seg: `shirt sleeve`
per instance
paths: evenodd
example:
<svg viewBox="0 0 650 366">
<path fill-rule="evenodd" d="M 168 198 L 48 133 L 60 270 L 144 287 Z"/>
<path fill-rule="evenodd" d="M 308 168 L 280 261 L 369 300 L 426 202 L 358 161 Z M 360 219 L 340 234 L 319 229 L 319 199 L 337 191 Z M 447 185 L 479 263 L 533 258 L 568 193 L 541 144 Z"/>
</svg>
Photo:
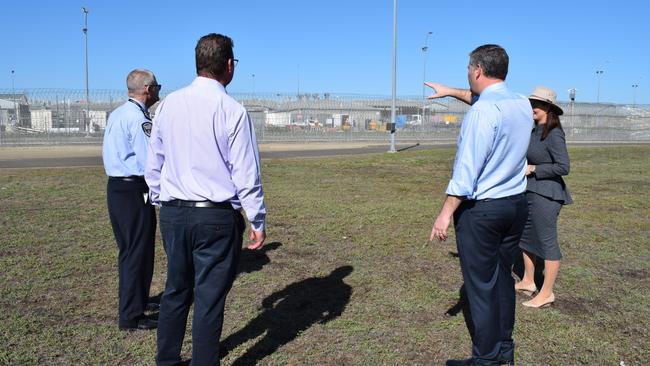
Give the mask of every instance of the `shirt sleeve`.
<svg viewBox="0 0 650 366">
<path fill-rule="evenodd" d="M 465 197 L 471 199 L 476 192 L 477 182 L 486 160 L 492 148 L 495 134 L 493 121 L 490 120 L 489 113 L 476 109 L 470 109 L 463 120 L 459 138 L 452 176 L 446 191 L 448 195 Z"/>
<path fill-rule="evenodd" d="M 258 149 L 253 126 L 248 114 L 244 111 L 239 117 L 229 137 L 230 159 L 232 179 L 237 191 L 237 195 L 254 231 L 263 231 L 265 228 L 266 211 L 264 201 L 264 197 L 261 180 L 261 175 Z"/>
<path fill-rule="evenodd" d="M 162 135 L 160 129 L 160 125 L 164 119 L 163 101 L 158 108 L 154 120 L 149 141 L 147 152 L 147 160 L 145 168 L 145 179 L 149 187 L 149 192 L 150 202 L 156 205 L 160 205 L 160 190 L 161 172 L 165 159 Z"/>
<path fill-rule="evenodd" d="M 142 119 L 133 120 L 130 122 L 128 127 L 132 148 L 135 153 L 136 160 L 139 166 L 144 168 L 146 165 L 148 144 L 149 142 L 149 137 L 145 133 L 143 124 L 147 122 L 144 118 L 140 118 Z"/>
<path fill-rule="evenodd" d="M 535 166 L 535 174 L 536 178 L 541 179 L 567 175 L 569 174 L 570 164 L 564 133 L 558 128 L 554 128 L 547 136 L 546 141 L 546 145 L 553 162 L 553 163 L 540 164 Z"/>
</svg>

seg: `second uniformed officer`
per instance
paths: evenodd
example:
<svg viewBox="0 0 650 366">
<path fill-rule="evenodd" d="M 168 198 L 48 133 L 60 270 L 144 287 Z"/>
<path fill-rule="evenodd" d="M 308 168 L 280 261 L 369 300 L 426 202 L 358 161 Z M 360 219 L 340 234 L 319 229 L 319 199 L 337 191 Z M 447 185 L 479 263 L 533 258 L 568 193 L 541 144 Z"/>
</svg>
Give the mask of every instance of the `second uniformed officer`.
<svg viewBox="0 0 650 366">
<path fill-rule="evenodd" d="M 110 219 L 119 251 L 118 261 L 119 275 L 119 326 L 121 330 L 154 329 L 157 325 L 157 321 L 145 315 L 153 272 L 154 258 L 154 245 L 156 226 L 156 218 L 154 206 L 148 200 L 148 187 L 143 177 L 147 154 L 147 147 L 152 126 L 148 108 L 158 101 L 160 88 L 153 73 L 148 70 L 135 69 L 127 77 L 129 100 L 110 114 L 104 136 L 103 147 L 103 162 L 108 179 L 107 190 L 107 202 Z"/>
</svg>

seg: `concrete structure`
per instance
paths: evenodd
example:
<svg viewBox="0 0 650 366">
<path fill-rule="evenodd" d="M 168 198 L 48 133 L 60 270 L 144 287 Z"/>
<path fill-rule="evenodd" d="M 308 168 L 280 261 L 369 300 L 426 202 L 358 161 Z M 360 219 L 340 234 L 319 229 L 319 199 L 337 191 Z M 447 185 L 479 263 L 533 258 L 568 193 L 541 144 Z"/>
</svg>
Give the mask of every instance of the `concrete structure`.
<svg viewBox="0 0 650 366">
<path fill-rule="evenodd" d="M 53 115 L 52 110 L 46 109 L 37 109 L 30 111 L 32 124 L 31 128 L 36 130 L 45 132 L 50 130 L 54 128 L 53 121 Z"/>
<path fill-rule="evenodd" d="M 100 131 L 105 129 L 107 121 L 107 117 L 108 113 L 106 111 L 94 110 L 89 110 L 89 117 L 90 121 L 91 131 L 96 132 Z"/>
<path fill-rule="evenodd" d="M 10 126 L 16 126 L 28 128 L 31 128 L 31 118 L 27 96 L 23 93 L 17 93 L 13 94 L 9 93 L 0 94 L 0 125 L 7 129 Z"/>
</svg>

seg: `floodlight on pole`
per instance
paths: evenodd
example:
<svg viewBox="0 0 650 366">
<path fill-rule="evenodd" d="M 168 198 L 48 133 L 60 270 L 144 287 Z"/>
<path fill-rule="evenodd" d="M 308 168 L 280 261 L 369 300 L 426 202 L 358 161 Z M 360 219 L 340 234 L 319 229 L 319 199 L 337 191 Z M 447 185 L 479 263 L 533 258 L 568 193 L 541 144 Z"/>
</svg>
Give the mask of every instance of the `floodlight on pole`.
<svg viewBox="0 0 650 366">
<path fill-rule="evenodd" d="M 637 90 L 639 86 L 640 85 L 636 83 L 632 85 L 633 91 L 633 106 L 636 106 L 636 90 Z"/>
<path fill-rule="evenodd" d="M 397 0 L 394 0 L 394 7 L 393 30 L 393 48 L 392 71 L 392 91 L 391 114 L 391 119 L 390 144 L 389 153 L 395 153 L 396 151 L 395 147 L 396 111 L 396 49 L 397 45 L 396 38 L 396 20 L 397 4 Z"/>
<path fill-rule="evenodd" d="M 84 14 L 84 28 L 81 29 L 84 34 L 85 42 L 85 78 L 86 100 L 86 115 L 84 119 L 84 129 L 86 130 L 87 136 L 90 131 L 90 126 L 89 103 L 90 105 L 89 96 L 89 92 L 88 69 L 88 34 L 87 36 L 88 30 L 87 19 L 89 11 L 86 7 L 82 7 L 82 11 Z"/>
<path fill-rule="evenodd" d="M 600 99 L 600 92 L 601 78 L 604 72 L 603 70 L 597 70 L 596 73 L 598 82 L 597 85 L 597 103 L 599 103 Z"/>
</svg>

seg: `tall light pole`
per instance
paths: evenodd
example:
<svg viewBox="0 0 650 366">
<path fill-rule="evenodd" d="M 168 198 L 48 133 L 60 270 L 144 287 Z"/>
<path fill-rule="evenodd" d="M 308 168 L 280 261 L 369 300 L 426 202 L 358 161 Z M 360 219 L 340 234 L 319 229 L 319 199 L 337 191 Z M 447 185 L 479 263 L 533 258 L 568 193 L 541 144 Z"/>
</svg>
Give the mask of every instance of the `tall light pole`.
<svg viewBox="0 0 650 366">
<path fill-rule="evenodd" d="M 635 83 L 635 84 L 632 85 L 633 91 L 633 106 L 637 105 L 636 104 L 636 90 L 638 89 L 639 85 Z"/>
<path fill-rule="evenodd" d="M 392 71 L 392 92 L 391 115 L 391 121 L 390 144 L 389 153 L 395 153 L 396 151 L 395 147 L 396 111 L 396 49 L 397 45 L 396 38 L 396 20 L 397 4 L 397 0 L 394 0 L 394 8 L 393 31 L 393 48 Z"/>
<path fill-rule="evenodd" d="M 20 120 L 20 114 L 19 110 L 17 106 L 15 90 L 15 71 L 11 69 L 12 81 L 12 95 L 14 103 L 14 112 L 16 120 L 14 125 L 18 127 Z"/>
<path fill-rule="evenodd" d="M 426 88 L 424 84 L 426 81 L 426 54 L 428 50 L 428 40 L 429 38 L 432 34 L 432 32 L 428 31 L 425 37 L 424 46 L 421 48 L 423 53 L 423 71 L 422 94 L 423 101 L 422 116 L 422 122 L 424 122 L 425 111 L 426 105 L 425 92 L 426 94 Z"/>
<path fill-rule="evenodd" d="M 600 93 L 601 77 L 604 71 L 602 70 L 597 70 L 596 72 L 598 84 L 597 82 L 597 103 L 599 103 L 600 97 Z"/>
<path fill-rule="evenodd" d="M 82 11 L 84 14 L 84 27 L 82 30 L 84 34 L 85 38 L 85 76 L 86 98 L 86 115 L 84 119 L 84 127 L 87 133 L 91 132 L 90 131 L 89 110 L 89 103 L 90 105 L 89 96 L 88 69 L 88 35 L 87 37 L 88 28 L 87 23 L 88 9 L 82 6 Z"/>
<path fill-rule="evenodd" d="M 253 72 L 252 77 L 252 83 L 253 89 L 252 87 L 253 91 L 253 97 L 255 97 L 255 75 Z"/>
<path fill-rule="evenodd" d="M 428 50 L 428 40 L 429 38 L 432 34 L 432 32 L 428 32 L 425 37 L 424 45 L 421 49 L 423 53 L 423 73 L 422 94 L 424 100 L 425 96 L 426 88 L 424 84 L 426 81 L 426 54 Z"/>
</svg>

